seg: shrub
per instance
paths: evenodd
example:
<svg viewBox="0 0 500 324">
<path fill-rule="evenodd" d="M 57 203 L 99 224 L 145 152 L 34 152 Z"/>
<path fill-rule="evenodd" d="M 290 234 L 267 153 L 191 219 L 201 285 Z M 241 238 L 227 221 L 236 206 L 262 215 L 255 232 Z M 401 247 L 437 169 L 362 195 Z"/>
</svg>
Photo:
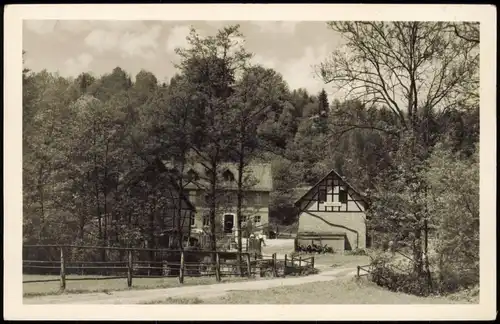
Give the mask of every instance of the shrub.
<svg viewBox="0 0 500 324">
<path fill-rule="evenodd" d="M 328 253 L 333 254 L 334 252 L 333 248 L 328 246 L 329 245 L 319 245 L 314 244 L 310 245 L 297 245 L 296 247 L 296 251 L 299 252 L 312 253 L 323 254 Z"/>
<path fill-rule="evenodd" d="M 435 272 L 435 279 L 436 289 L 441 293 L 453 293 L 460 290 L 465 289 L 469 289 L 479 284 L 479 269 L 474 267 L 469 269 L 466 265 L 461 264 L 457 264 L 452 262 L 448 262 L 439 265 Z"/>
<path fill-rule="evenodd" d="M 401 273 L 390 267 L 376 267 L 372 269 L 371 276 L 372 281 L 378 285 L 386 288 L 392 291 L 406 293 L 421 296 L 428 296 L 431 292 L 428 285 L 427 278 L 424 276 L 420 276 L 413 272 L 409 273 Z"/>
<path fill-rule="evenodd" d="M 366 255 L 368 254 L 365 249 L 360 248 L 350 251 L 346 251 L 345 254 L 348 255 Z"/>
<path fill-rule="evenodd" d="M 370 279 L 376 284 L 395 292 L 401 292 L 421 296 L 427 296 L 432 293 L 432 292 L 428 284 L 428 279 L 425 274 L 418 274 L 410 269 L 411 264 L 396 264 L 390 256 L 384 254 L 380 254 L 372 257 Z"/>
<path fill-rule="evenodd" d="M 462 301 L 464 300 L 468 302 L 475 303 L 479 303 L 479 287 L 480 286 L 476 285 L 468 289 L 464 289 L 456 293 L 452 294 L 451 294 L 447 297 L 452 300 Z"/>
</svg>

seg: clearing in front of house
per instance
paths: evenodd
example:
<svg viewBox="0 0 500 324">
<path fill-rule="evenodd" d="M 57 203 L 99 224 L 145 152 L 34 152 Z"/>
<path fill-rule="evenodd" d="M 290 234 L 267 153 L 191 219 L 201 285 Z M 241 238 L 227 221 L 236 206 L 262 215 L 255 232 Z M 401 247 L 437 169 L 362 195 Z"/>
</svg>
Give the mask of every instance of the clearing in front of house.
<svg viewBox="0 0 500 324">
<path fill-rule="evenodd" d="M 170 298 L 148 302 L 148 304 L 331 304 L 441 304 L 463 304 L 472 302 L 465 300 L 454 300 L 453 298 L 437 297 L 421 297 L 400 293 L 392 292 L 378 286 L 364 278 L 358 279 L 351 277 L 347 277 L 325 282 L 316 282 L 293 286 L 280 287 L 263 290 L 233 291 L 225 295 L 206 299 L 198 298 Z M 476 303 L 479 301 L 472 301 Z"/>
</svg>

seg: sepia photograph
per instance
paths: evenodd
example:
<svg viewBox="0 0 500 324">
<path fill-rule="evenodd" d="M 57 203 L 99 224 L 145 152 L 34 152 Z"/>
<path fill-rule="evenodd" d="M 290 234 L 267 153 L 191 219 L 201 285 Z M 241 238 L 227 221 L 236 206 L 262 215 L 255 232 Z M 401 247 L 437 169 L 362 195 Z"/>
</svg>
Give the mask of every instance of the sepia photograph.
<svg viewBox="0 0 500 324">
<path fill-rule="evenodd" d="M 380 20 L 374 15 L 342 20 L 338 14 L 331 19 L 243 19 L 126 19 L 126 15 L 116 19 L 22 19 L 22 72 L 22 84 L 19 140 L 20 202 L 17 212 L 23 237 L 19 244 L 22 305 L 147 305 L 145 309 L 160 305 L 285 305 L 478 305 L 494 297 L 483 293 L 480 225 L 489 217 L 494 225 L 495 205 L 480 218 L 480 137 L 482 113 L 495 114 L 495 102 L 486 108 L 480 89 L 484 29 L 480 20 Z M 488 169 L 486 179 L 493 181 L 495 171 Z M 494 145 L 481 143 L 494 156 Z"/>
</svg>

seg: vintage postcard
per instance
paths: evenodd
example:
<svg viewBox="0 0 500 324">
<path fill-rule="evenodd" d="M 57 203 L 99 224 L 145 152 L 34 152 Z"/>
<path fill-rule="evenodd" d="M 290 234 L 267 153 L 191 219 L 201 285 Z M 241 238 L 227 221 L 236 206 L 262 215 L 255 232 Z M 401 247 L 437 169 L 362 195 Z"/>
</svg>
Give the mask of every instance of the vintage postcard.
<svg viewBox="0 0 500 324">
<path fill-rule="evenodd" d="M 248 4 L 166 5 L 41 5 L 7 6 L 5 13 L 5 148 L 4 317 L 11 319 L 144 319 L 322 320 L 495 319 L 496 274 L 495 122 L 496 11 L 492 5 L 254 5 Z"/>
</svg>

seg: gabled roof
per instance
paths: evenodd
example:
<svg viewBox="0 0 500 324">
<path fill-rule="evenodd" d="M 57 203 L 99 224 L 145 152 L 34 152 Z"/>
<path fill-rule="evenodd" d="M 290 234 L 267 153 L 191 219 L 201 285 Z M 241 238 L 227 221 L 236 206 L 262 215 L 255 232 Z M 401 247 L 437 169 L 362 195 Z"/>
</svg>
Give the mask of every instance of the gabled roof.
<svg viewBox="0 0 500 324">
<path fill-rule="evenodd" d="M 252 191 L 272 191 L 273 187 L 271 164 L 269 163 L 251 163 L 245 167 L 243 174 L 245 190 Z M 221 180 L 220 187 L 227 189 L 237 189 L 238 169 L 238 165 L 235 163 L 225 162 L 220 164 L 218 171 Z M 199 179 L 186 184 L 186 189 L 198 189 L 201 187 L 207 187 L 209 183 L 208 182 L 205 175 L 206 169 L 201 163 L 189 163 L 184 166 L 184 174 L 185 176 L 191 171 L 198 173 Z M 222 175 L 229 170 L 234 176 L 235 181 L 229 182 L 224 181 Z M 173 162 L 163 161 L 164 166 L 171 170 L 175 170 Z"/>
<path fill-rule="evenodd" d="M 355 187 L 345 180 L 344 176 L 343 178 L 339 173 L 332 169 L 331 171 L 322 178 L 314 185 L 297 199 L 294 204 L 296 205 L 306 196 L 313 191 L 313 189 L 317 187 L 320 184 L 328 177 L 333 174 L 343 181 L 346 185 L 348 187 L 363 199 L 364 202 L 367 203 L 366 197 L 358 190 Z"/>
<path fill-rule="evenodd" d="M 160 164 L 158 160 L 154 159 L 153 161 L 143 165 L 145 166 L 141 169 L 136 169 L 129 172 L 122 176 L 122 178 L 132 178 L 141 179 L 144 173 L 149 170 L 153 170 L 156 172 L 161 173 L 166 175 L 168 179 L 168 183 L 178 194 L 181 199 L 185 201 L 189 209 L 196 212 L 196 208 L 182 191 L 179 186 L 171 172 L 160 162 Z"/>
<path fill-rule="evenodd" d="M 295 203 L 308 193 L 311 189 L 310 185 L 306 187 L 298 187 L 293 189 L 292 198 Z"/>
</svg>

